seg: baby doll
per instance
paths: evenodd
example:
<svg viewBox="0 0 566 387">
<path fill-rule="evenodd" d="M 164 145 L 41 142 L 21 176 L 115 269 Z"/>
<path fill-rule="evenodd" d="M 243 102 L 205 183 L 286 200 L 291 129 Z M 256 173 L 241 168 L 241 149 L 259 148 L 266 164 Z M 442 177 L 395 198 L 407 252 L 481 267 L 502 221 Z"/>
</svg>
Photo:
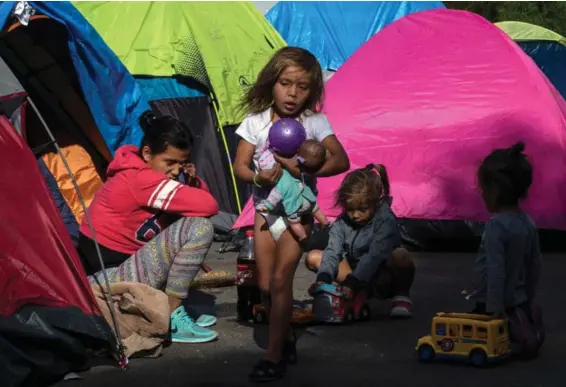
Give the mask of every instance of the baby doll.
<svg viewBox="0 0 566 387">
<path fill-rule="evenodd" d="M 283 170 L 282 175 L 273 188 L 267 197 L 256 205 L 256 210 L 260 212 L 269 212 L 273 211 L 281 204 L 290 228 L 300 242 L 304 242 L 307 238 L 307 234 L 301 222 L 301 216 L 307 214 L 312 214 L 317 221 L 325 228 L 328 224 L 328 220 L 322 210 L 318 207 L 315 195 L 309 186 L 305 184 L 303 180 L 295 178 L 288 171 Z M 326 157 L 326 151 L 320 142 L 313 140 L 305 140 L 299 148 L 297 155 L 297 160 L 302 173 L 304 174 L 313 175 L 324 165 Z"/>
</svg>

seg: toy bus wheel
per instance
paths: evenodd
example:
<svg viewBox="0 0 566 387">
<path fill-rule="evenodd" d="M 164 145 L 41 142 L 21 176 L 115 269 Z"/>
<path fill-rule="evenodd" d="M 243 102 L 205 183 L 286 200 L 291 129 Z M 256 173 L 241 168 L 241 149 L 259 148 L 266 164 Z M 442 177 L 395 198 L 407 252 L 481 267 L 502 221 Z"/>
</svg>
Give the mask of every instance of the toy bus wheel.
<svg viewBox="0 0 566 387">
<path fill-rule="evenodd" d="M 470 354 L 470 361 L 474 366 L 479 367 L 480 367 L 486 364 L 487 360 L 487 356 L 485 352 L 483 350 L 479 349 L 474 349 Z"/>
<path fill-rule="evenodd" d="M 443 351 L 448 352 L 452 351 L 454 348 L 454 343 L 452 340 L 448 339 L 443 339 L 440 344 L 441 347 Z"/>
<path fill-rule="evenodd" d="M 261 311 L 254 314 L 254 319 L 255 323 L 262 324 L 267 322 L 267 314 L 263 311 Z"/>
<path fill-rule="evenodd" d="M 354 320 L 354 311 L 350 308 L 344 312 L 344 321 L 343 319 L 344 324 L 351 324 Z"/>
<path fill-rule="evenodd" d="M 432 361 L 435 357 L 435 353 L 433 348 L 429 345 L 428 344 L 424 344 L 419 347 L 418 352 L 418 357 L 420 361 L 424 362 L 428 362 Z"/>
<path fill-rule="evenodd" d="M 359 320 L 364 321 L 370 321 L 371 319 L 371 309 L 368 304 L 366 304 L 360 309 L 359 314 Z"/>
</svg>

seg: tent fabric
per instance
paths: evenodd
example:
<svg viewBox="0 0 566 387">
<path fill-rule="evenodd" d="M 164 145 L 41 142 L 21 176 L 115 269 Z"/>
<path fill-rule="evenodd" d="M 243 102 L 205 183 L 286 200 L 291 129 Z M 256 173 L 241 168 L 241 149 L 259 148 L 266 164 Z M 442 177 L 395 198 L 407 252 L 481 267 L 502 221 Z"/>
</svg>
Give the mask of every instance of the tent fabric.
<svg viewBox="0 0 566 387">
<path fill-rule="evenodd" d="M 189 87 L 184 82 L 179 82 L 176 78 L 166 77 L 137 77 L 136 79 L 149 102 L 153 101 L 178 98 L 191 98 L 206 97 L 207 94 L 197 89 Z"/>
<path fill-rule="evenodd" d="M 213 91 L 218 103 L 221 126 L 240 123 L 244 115 L 237 107 L 245 87 L 255 80 L 259 72 L 276 50 L 284 46 L 285 42 L 251 2 L 74 2 L 75 6 L 92 24 L 133 75 L 169 76 L 178 75 L 191 77 Z"/>
<path fill-rule="evenodd" d="M 54 204 L 35 158 L 27 145 L 5 116 L 0 116 L 0 180 L 7 183 L 2 185 L 2 221 L 0 225 L 0 292 L 2 299 L 0 306 L 0 350 L 3 360 L 0 365 L 3 386 L 42 385 L 47 381 L 40 381 L 36 377 L 59 378 L 69 371 L 70 365 L 78 366 L 77 362 L 86 360 L 86 349 L 83 343 L 88 342 L 90 348 L 101 348 L 111 350 L 112 332 L 99 310 L 76 251 Z M 22 383 L 34 379 L 37 383 Z"/>
<path fill-rule="evenodd" d="M 227 178 L 230 174 L 227 158 L 219 152 L 220 146 L 216 133 L 216 125 L 210 109 L 208 96 L 198 98 L 179 98 L 154 101 L 150 103 L 154 111 L 174 117 L 187 124 L 190 129 L 195 141 L 191 155 L 191 160 L 197 168 L 199 176 L 205 181 L 213 196 L 219 204 L 220 210 L 233 213 L 236 206 L 232 192 L 231 182 Z"/>
<path fill-rule="evenodd" d="M 71 237 L 75 246 L 77 245 L 79 233 L 79 224 L 67 202 L 61 193 L 57 184 L 55 177 L 53 176 L 42 158 L 38 158 L 37 160 L 40 171 L 45 181 L 51 197 L 53 200 L 64 223 L 68 233 Z"/>
<path fill-rule="evenodd" d="M 106 141 L 112 153 L 121 145 L 131 143 L 139 143 L 143 134 L 137 120 L 149 106 L 135 80 L 116 56 L 108 47 L 94 29 L 75 8 L 68 2 L 40 2 L 30 1 L 29 3 L 34 9 L 64 25 L 69 33 L 68 47 L 86 101 L 99 129 Z M 11 21 L 11 14 L 17 2 L 1 2 L 0 7 L 0 25 L 4 26 Z"/>
<path fill-rule="evenodd" d="M 501 29 L 515 41 L 531 41 L 535 40 L 554 41 L 566 46 L 566 38 L 555 32 L 540 26 L 531 24 L 530 23 L 510 21 L 495 23 L 495 25 Z"/>
<path fill-rule="evenodd" d="M 534 166 L 533 186 L 524 207 L 541 229 L 566 230 L 566 177 L 563 172 L 566 165 L 566 104 L 539 69 L 507 35 L 480 16 L 465 11 L 445 10 L 430 10 L 406 16 L 382 30 L 356 52 L 352 57 L 328 82 L 326 90 L 325 111 L 350 158 L 352 169 L 363 167 L 369 163 L 382 163 L 387 167 L 392 189 L 393 209 L 400 219 L 487 221 L 489 215 L 477 190 L 476 172 L 483 158 L 496 148 L 507 147 L 520 140 L 526 143 L 526 152 Z M 339 209 L 332 206 L 332 196 L 345 176 L 319 179 L 319 205 L 331 217 L 339 216 Z M 243 213 L 234 227 L 251 224 L 251 213 Z"/>
<path fill-rule="evenodd" d="M 67 146 L 61 147 L 61 153 L 67 162 L 82 195 L 87 208 L 89 207 L 98 189 L 102 187 L 103 183 L 90 156 L 81 145 L 72 144 Z M 84 215 L 84 210 L 78 194 L 61 157 L 57 152 L 47 152 L 41 156 L 47 168 L 54 178 L 61 194 L 70 209 L 78 224 L 80 224 Z"/>
<path fill-rule="evenodd" d="M 24 305 L 30 303 L 48 306 L 77 306 L 86 314 L 97 315 L 99 311 L 75 249 L 68 235 L 49 193 L 36 161 L 28 146 L 5 117 L 0 115 L 0 157 L 1 161 L 0 180 L 10 184 L 3 184 L 2 219 L 0 226 L 3 236 L 0 240 L 1 261 L 0 282 L 2 286 L 3 301 L 0 305 L 0 316 L 10 315 Z M 26 178 L 22 180 L 22 171 L 26 171 Z"/>
<path fill-rule="evenodd" d="M 338 70 L 349 57 L 364 43 L 380 30 L 394 21 L 408 14 L 429 9 L 444 8 L 443 2 L 437 1 L 394 1 L 390 2 L 382 1 L 367 2 L 353 1 L 329 1 L 325 2 L 305 1 L 280 1 L 267 12 L 266 17 L 290 46 L 297 46 L 308 50 L 316 56 L 324 70 Z"/>
<path fill-rule="evenodd" d="M 515 41 L 535 62 L 561 94 L 566 99 L 566 38 L 554 32 L 539 26 L 521 22 L 503 22 L 495 24 Z"/>
</svg>

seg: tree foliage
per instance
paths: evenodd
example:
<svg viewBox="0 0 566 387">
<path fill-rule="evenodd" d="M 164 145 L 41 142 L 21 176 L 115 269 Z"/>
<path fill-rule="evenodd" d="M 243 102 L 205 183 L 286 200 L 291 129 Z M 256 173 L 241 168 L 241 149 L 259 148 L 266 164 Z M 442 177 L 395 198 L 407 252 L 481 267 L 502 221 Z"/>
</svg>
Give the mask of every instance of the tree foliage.
<svg viewBox="0 0 566 387">
<path fill-rule="evenodd" d="M 519 21 L 541 26 L 551 30 L 560 34 L 566 37 L 566 25 L 565 21 L 566 9 L 566 1 L 543 2 L 511 1 L 446 1 L 444 3 L 447 8 L 467 10 L 478 14 L 490 21 L 494 23 L 504 21 Z"/>
</svg>

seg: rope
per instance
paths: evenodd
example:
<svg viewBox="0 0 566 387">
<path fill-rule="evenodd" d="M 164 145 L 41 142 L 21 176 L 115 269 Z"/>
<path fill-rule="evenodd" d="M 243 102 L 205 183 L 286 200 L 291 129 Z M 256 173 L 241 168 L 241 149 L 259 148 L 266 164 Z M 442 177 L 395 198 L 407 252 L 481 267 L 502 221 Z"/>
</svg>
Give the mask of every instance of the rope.
<svg viewBox="0 0 566 387">
<path fill-rule="evenodd" d="M 96 238 L 95 231 L 87 211 L 87 207 L 77 182 L 67 161 L 49 127 L 36 106 L 28 95 L 27 99 L 44 127 L 53 145 L 55 146 L 57 153 L 61 158 L 75 189 L 84 212 L 85 217 L 91 230 L 94 242 L 106 285 L 106 289 L 100 288 L 106 297 L 106 301 L 108 304 L 114 326 L 118 353 L 121 357 L 120 362 L 126 358 L 123 346 L 120 337 L 120 333 L 112 299 L 108 278 L 98 243 Z"/>
</svg>

